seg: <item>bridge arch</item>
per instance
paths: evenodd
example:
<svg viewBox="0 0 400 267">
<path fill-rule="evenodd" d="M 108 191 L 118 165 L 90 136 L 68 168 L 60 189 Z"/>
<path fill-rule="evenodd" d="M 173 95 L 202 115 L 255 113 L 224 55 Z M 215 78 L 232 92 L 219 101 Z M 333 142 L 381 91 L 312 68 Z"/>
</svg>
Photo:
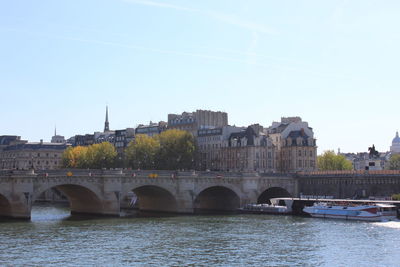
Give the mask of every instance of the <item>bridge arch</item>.
<svg viewBox="0 0 400 267">
<path fill-rule="evenodd" d="M 12 208 L 11 204 L 9 200 L 5 195 L 0 193 L 0 217 L 11 217 L 12 215 Z"/>
<path fill-rule="evenodd" d="M 129 192 L 133 192 L 137 197 L 137 205 L 140 210 L 144 211 L 165 212 L 178 212 L 178 205 L 177 200 L 174 194 L 170 190 L 163 187 L 157 185 L 147 184 L 142 184 L 144 185 L 139 185 L 132 187 L 132 189 L 126 192 L 125 195 Z"/>
<path fill-rule="evenodd" d="M 37 189 L 34 193 L 32 197 L 32 204 L 38 199 L 41 194 L 50 189 L 55 188 L 68 198 L 70 206 L 71 214 L 79 213 L 82 214 L 102 214 L 104 210 L 101 194 L 99 191 L 92 187 L 81 184 L 75 183 L 64 183 L 62 182 L 57 184 L 45 185 Z"/>
<path fill-rule="evenodd" d="M 241 199 L 240 200 L 240 195 L 234 189 L 219 185 L 214 186 L 206 187 L 199 192 L 196 196 L 193 203 L 194 212 L 197 213 L 209 212 L 228 211 L 233 211 L 239 208 Z"/>
<path fill-rule="evenodd" d="M 271 198 L 284 197 L 292 197 L 292 196 L 285 188 L 279 187 L 270 187 L 263 191 L 259 195 L 257 199 L 257 203 L 259 204 L 264 203 L 271 204 L 270 200 Z"/>
</svg>

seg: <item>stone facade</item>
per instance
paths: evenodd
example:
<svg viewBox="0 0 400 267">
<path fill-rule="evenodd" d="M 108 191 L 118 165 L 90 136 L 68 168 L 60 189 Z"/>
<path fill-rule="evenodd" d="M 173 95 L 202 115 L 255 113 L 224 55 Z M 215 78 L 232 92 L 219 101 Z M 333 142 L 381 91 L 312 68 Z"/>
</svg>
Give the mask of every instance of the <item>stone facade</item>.
<svg viewBox="0 0 400 267">
<path fill-rule="evenodd" d="M 231 133 L 239 131 L 245 129 L 244 127 L 228 126 L 224 126 L 224 127 L 208 129 L 202 129 L 198 130 L 197 139 L 198 152 L 197 161 L 197 170 L 214 170 L 222 168 L 221 155 L 220 151 L 223 146 Z"/>
<path fill-rule="evenodd" d="M 312 171 L 316 169 L 316 154 L 317 152 L 315 143 L 315 139 L 306 135 L 301 131 L 293 131 L 290 135 L 283 140 L 280 152 L 280 164 L 282 172 L 307 171 Z"/>
<path fill-rule="evenodd" d="M 23 144 L 11 145 L 3 149 L 0 153 L 0 159 L 1 163 L 0 167 L 3 169 L 14 169 L 21 170 L 36 169 L 45 170 L 57 169 L 61 167 L 62 163 L 62 154 L 68 145 L 60 143 L 46 143 L 42 142 L 28 142 Z"/>
<path fill-rule="evenodd" d="M 316 169 L 316 162 L 317 152 L 316 139 L 314 139 L 314 134 L 312 128 L 308 126 L 308 122 L 303 122 L 300 117 L 283 117 L 280 122 L 273 122 L 272 126 L 266 130 L 274 145 L 276 150 L 275 157 L 277 170 L 281 172 L 312 171 Z"/>
<path fill-rule="evenodd" d="M 154 136 L 159 134 L 167 129 L 167 123 L 163 121 L 158 122 L 160 123 L 156 123 L 150 122 L 149 125 L 140 125 L 136 128 L 135 133 L 136 134 L 144 134 L 150 136 Z"/>
<path fill-rule="evenodd" d="M 228 117 L 227 113 L 218 111 L 217 112 L 206 110 L 197 110 L 194 112 L 184 112 L 181 114 L 168 114 L 168 129 L 176 129 L 183 130 L 191 132 L 195 136 L 197 136 L 198 130 L 203 129 L 220 128 L 228 125 Z"/>
<path fill-rule="evenodd" d="M 123 154 L 125 149 L 132 140 L 134 140 L 135 136 L 135 129 L 131 128 L 127 128 L 127 129 L 120 130 L 116 130 L 115 132 L 115 136 L 114 145 L 119 155 Z"/>
<path fill-rule="evenodd" d="M 218 168 L 225 171 L 247 171 L 270 172 L 276 172 L 275 156 L 274 158 L 275 151 L 275 147 L 269 137 L 262 133 L 255 131 L 253 127 L 249 126 L 248 128 L 239 132 L 232 133 L 221 148 L 220 153 L 221 162 Z"/>
</svg>

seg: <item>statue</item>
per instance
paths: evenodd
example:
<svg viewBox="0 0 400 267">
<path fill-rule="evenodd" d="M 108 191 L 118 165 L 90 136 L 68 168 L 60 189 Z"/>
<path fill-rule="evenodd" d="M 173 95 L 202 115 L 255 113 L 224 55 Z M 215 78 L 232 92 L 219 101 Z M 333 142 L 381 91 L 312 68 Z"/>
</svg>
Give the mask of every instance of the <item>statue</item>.
<svg viewBox="0 0 400 267">
<path fill-rule="evenodd" d="M 375 148 L 374 143 L 373 146 L 368 148 L 369 152 L 369 157 L 372 158 L 377 158 L 379 157 L 379 153 Z"/>
</svg>

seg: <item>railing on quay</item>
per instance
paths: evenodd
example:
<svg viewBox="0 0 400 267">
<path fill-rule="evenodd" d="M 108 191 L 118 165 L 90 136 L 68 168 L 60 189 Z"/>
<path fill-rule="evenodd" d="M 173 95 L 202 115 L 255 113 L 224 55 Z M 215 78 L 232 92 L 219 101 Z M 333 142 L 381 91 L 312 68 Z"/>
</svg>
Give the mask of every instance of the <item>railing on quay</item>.
<svg viewBox="0 0 400 267">
<path fill-rule="evenodd" d="M 400 170 L 338 170 L 336 171 L 313 171 L 307 172 L 299 171 L 301 172 L 296 172 L 295 176 L 300 177 L 328 177 L 333 176 L 338 177 L 365 176 L 399 176 L 400 174 Z"/>
</svg>

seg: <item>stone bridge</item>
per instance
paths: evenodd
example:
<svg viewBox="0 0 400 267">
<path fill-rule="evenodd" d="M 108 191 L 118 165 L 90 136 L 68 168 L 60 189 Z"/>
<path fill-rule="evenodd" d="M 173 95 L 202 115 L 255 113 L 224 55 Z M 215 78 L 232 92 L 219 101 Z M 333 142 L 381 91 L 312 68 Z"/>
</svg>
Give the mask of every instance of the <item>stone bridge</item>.
<svg viewBox="0 0 400 267">
<path fill-rule="evenodd" d="M 247 173 L 178 172 L 156 171 L 88 170 L 60 170 L 44 172 L 22 171 L 0 172 L 0 216 L 25 219 L 30 218 L 32 204 L 47 190 L 55 188 L 63 193 L 69 199 L 71 213 L 78 213 L 116 216 L 120 215 L 121 200 L 133 191 L 137 195 L 139 210 L 181 213 L 193 213 L 215 211 L 229 211 L 234 210 L 248 203 L 264 203 L 274 197 L 297 197 L 301 194 L 306 195 L 328 195 L 338 198 L 352 197 L 356 195 L 366 197 L 373 195 L 378 196 L 389 196 L 394 193 L 400 193 L 400 173 L 395 175 L 321 175 L 290 175 Z"/>
<path fill-rule="evenodd" d="M 255 173 L 243 174 L 225 173 L 221 174 L 211 173 L 151 171 L 141 171 L 137 172 L 116 170 L 98 170 L 94 171 L 70 170 L 62 170 L 36 173 L 32 171 L 17 171 L 0 173 L 0 216 L 29 219 L 32 205 L 44 191 L 54 188 L 62 192 L 69 199 L 71 213 L 76 213 L 119 216 L 121 200 L 131 192 L 135 193 L 138 198 L 139 209 L 149 211 L 155 211 L 179 213 L 192 213 L 206 211 L 234 210 L 247 203 L 264 202 L 272 197 L 297 195 L 295 179 L 284 176 L 268 176 L 262 177 Z"/>
</svg>

